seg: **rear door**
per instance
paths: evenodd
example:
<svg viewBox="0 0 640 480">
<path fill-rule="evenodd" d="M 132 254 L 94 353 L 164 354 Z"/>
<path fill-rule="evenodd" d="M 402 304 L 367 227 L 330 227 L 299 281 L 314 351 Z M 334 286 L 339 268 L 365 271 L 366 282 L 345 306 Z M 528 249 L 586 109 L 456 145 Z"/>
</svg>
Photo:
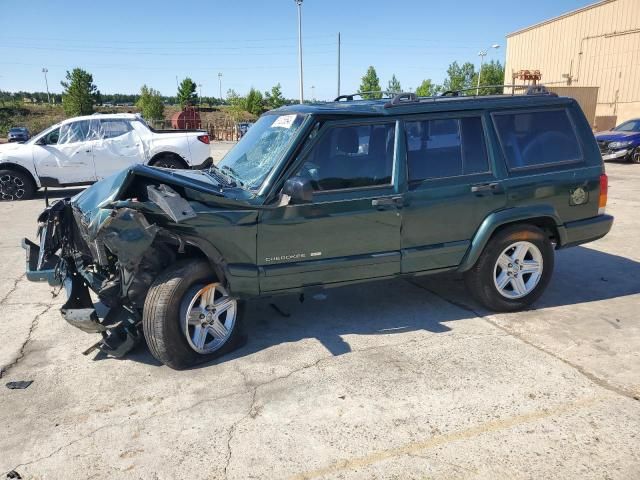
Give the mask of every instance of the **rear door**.
<svg viewBox="0 0 640 480">
<path fill-rule="evenodd" d="M 469 246 L 474 234 L 486 216 L 506 205 L 506 197 L 503 184 L 495 173 L 494 152 L 487 148 L 487 119 L 479 112 L 454 115 L 424 115 L 404 122 L 407 156 L 408 189 L 403 215 L 402 238 L 402 272 L 406 273 L 448 268 L 459 265 Z"/>
<path fill-rule="evenodd" d="M 95 129 L 97 137 L 94 143 L 94 157 L 96 173 L 98 179 L 104 178 L 137 163 L 145 163 L 145 154 L 143 144 L 138 134 L 132 127 L 129 121 L 124 119 L 97 119 L 92 121 L 97 124 Z"/>
<path fill-rule="evenodd" d="M 294 175 L 310 178 L 314 190 L 313 200 L 310 204 L 280 206 L 262 211 L 258 229 L 258 263 L 260 271 L 260 286 L 262 293 L 394 275 L 400 272 L 400 240 L 402 196 L 399 192 L 395 166 L 396 121 L 378 121 L 361 123 L 336 123 L 325 126 L 301 161 L 302 167 Z"/>
</svg>

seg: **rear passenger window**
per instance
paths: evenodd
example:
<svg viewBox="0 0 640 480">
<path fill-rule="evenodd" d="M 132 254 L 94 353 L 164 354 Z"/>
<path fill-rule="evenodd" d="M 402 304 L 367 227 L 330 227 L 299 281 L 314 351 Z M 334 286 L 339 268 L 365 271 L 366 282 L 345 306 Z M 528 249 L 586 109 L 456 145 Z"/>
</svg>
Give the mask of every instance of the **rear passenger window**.
<svg viewBox="0 0 640 480">
<path fill-rule="evenodd" d="M 494 121 L 507 162 L 509 169 L 513 170 L 523 168 L 546 167 L 558 164 L 578 162 L 582 160 L 582 156 L 577 137 L 567 112 L 563 110 L 546 111 L 500 114 L 493 114 Z"/>
<path fill-rule="evenodd" d="M 106 139 L 113 138 L 123 135 L 127 133 L 131 130 L 131 127 L 127 121 L 116 119 L 112 120 L 101 120 L 102 138 Z"/>
<path fill-rule="evenodd" d="M 460 119 L 440 119 L 410 122 L 406 122 L 409 182 L 416 182 L 425 180 L 475 174 L 488 172 L 489 168 L 482 124 L 480 117 L 469 117 Z"/>
</svg>

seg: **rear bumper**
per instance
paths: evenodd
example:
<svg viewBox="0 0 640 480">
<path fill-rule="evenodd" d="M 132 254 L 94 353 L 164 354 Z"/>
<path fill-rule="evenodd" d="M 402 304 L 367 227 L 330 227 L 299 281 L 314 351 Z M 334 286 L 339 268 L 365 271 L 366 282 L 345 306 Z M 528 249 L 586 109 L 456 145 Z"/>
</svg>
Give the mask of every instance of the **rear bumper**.
<svg viewBox="0 0 640 480">
<path fill-rule="evenodd" d="M 40 254 L 40 246 L 29 240 L 25 237 L 22 242 L 22 246 L 25 250 L 26 256 L 26 279 L 33 282 L 47 282 L 52 286 L 57 286 L 61 284 L 60 278 L 56 271 L 59 258 L 56 255 L 43 261 Z"/>
<path fill-rule="evenodd" d="M 564 225 L 566 240 L 561 246 L 561 248 L 575 246 L 597 240 L 605 236 L 611 230 L 614 218 L 613 216 L 605 214 L 583 220 L 573 222 L 569 222 Z"/>
</svg>

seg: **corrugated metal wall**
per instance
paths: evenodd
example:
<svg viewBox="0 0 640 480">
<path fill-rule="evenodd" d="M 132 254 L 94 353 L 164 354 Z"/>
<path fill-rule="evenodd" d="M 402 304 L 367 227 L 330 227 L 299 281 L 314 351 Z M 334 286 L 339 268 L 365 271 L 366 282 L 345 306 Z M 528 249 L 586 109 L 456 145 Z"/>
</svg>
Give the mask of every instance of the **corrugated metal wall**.
<svg viewBox="0 0 640 480">
<path fill-rule="evenodd" d="M 640 117 L 640 0 L 606 0 L 599 3 L 514 33 L 507 37 L 505 84 L 512 83 L 512 72 L 524 69 L 541 71 L 543 84 L 599 87 L 595 116 L 616 116 L 619 123 L 630 118 Z"/>
</svg>

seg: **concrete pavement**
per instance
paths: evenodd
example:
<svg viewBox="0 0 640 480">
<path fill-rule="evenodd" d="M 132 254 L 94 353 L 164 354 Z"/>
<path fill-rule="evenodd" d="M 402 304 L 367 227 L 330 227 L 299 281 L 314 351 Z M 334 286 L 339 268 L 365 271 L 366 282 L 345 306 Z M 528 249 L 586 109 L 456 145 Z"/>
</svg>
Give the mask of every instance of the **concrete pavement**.
<svg viewBox="0 0 640 480">
<path fill-rule="evenodd" d="M 637 478 L 640 467 L 640 331 L 636 314 L 640 301 L 640 255 L 635 244 L 640 232 L 636 211 L 640 205 L 640 168 L 635 165 L 608 163 L 610 210 L 617 218 L 611 235 L 595 243 L 558 253 L 555 277 L 534 310 L 515 314 L 490 314 L 471 301 L 456 275 L 366 284 L 329 291 L 326 301 L 309 299 L 302 305 L 293 296 L 275 300 L 288 317 L 278 314 L 266 299 L 250 303 L 246 317 L 249 344 L 218 362 L 180 373 L 158 365 L 143 345 L 123 361 L 80 353 L 97 339 L 66 324 L 56 312 L 63 299 L 51 296 L 51 287 L 25 282 L 20 238 L 34 235 L 36 216 L 43 207 L 43 200 L 0 204 L 2 275 L 0 279 L 0 365 L 5 366 L 0 393 L 0 472 L 15 470 L 24 478 L 138 478 L 142 479 L 279 478 L 539 478 L 622 479 Z M 3 383 L 14 380 L 35 380 L 27 390 L 7 390 Z"/>
</svg>

